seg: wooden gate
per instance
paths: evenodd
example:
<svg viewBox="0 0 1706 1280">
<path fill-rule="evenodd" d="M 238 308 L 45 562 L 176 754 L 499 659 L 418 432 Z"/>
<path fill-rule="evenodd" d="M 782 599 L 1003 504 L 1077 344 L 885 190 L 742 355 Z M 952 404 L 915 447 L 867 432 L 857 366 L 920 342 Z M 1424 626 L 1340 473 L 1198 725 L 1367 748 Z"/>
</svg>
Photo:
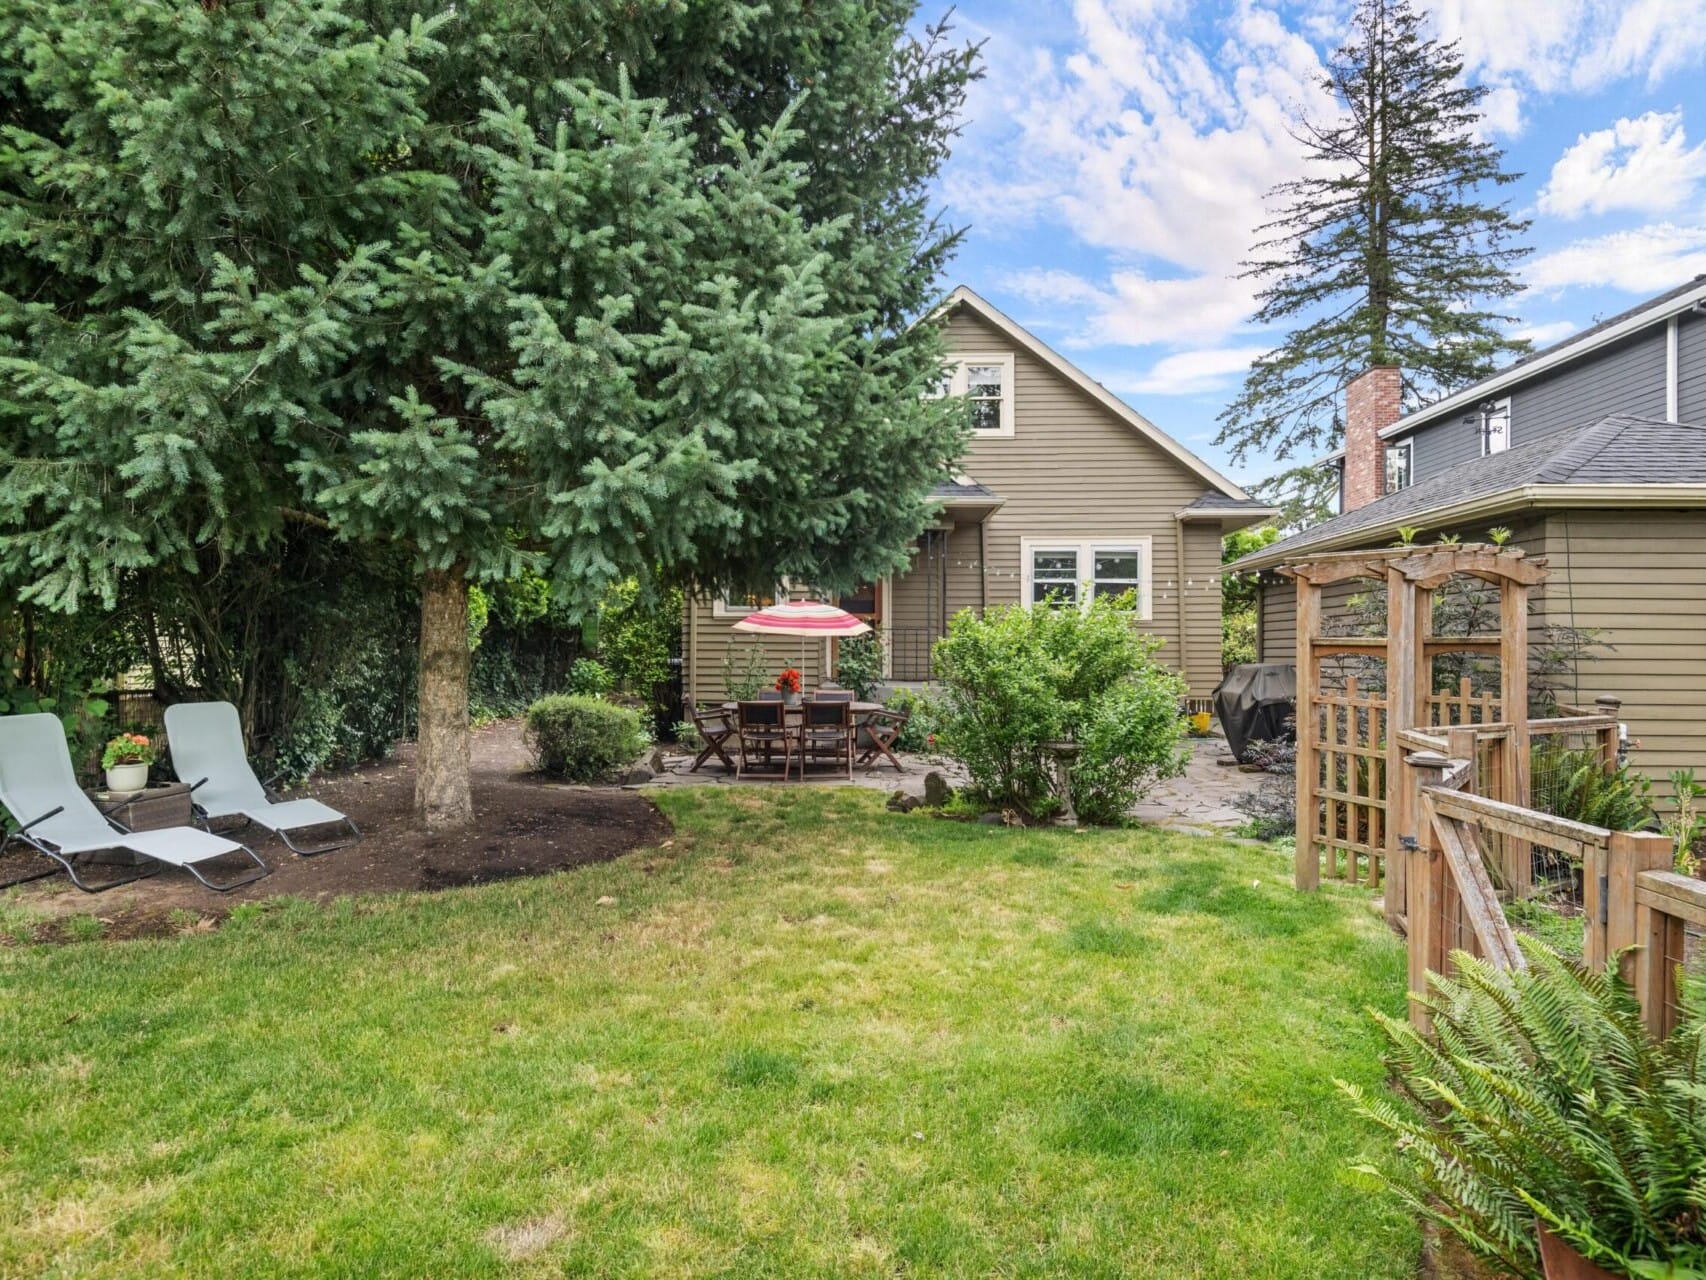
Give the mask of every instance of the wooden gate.
<svg viewBox="0 0 1706 1280">
<path fill-rule="evenodd" d="M 1489 790 L 1500 799 L 1527 800 L 1527 592 L 1545 577 L 1544 561 L 1528 559 L 1520 549 L 1472 544 L 1334 553 L 1278 570 L 1297 586 L 1297 841 L 1295 877 L 1299 889 L 1317 888 L 1321 874 L 1378 885 L 1389 870 L 1396 881 L 1387 893 L 1389 918 L 1403 911 L 1401 836 L 1415 833 L 1419 815 L 1409 810 L 1403 788 L 1393 788 L 1403 761 L 1400 732 L 1422 726 L 1471 723 L 1499 731 L 1498 760 L 1490 767 Z M 1499 633 L 1451 637 L 1432 634 L 1433 595 L 1440 587 L 1458 575 L 1479 579 L 1499 589 Z M 1378 636 L 1327 635 L 1322 620 L 1322 588 L 1359 579 L 1385 584 L 1386 633 Z M 1460 684 L 1455 694 L 1432 689 L 1433 658 L 1450 653 L 1484 654 L 1499 659 L 1500 685 L 1496 700 Z M 1349 658 L 1376 660 L 1384 663 L 1383 689 L 1352 678 L 1340 683 L 1327 679 L 1323 663 Z M 1493 720 L 1507 709 L 1514 718 L 1500 724 Z"/>
</svg>

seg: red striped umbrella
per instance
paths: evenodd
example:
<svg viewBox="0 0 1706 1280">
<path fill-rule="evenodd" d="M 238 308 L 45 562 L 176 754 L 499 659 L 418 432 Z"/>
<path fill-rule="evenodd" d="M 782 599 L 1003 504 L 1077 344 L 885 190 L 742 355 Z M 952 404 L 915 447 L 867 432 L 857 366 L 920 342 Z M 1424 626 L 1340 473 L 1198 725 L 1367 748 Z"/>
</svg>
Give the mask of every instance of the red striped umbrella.
<svg viewBox="0 0 1706 1280">
<path fill-rule="evenodd" d="M 761 634 L 808 637 L 851 637 L 868 633 L 872 628 L 863 620 L 831 604 L 812 601 L 788 601 L 777 603 L 747 615 L 734 624 L 733 630 Z"/>
</svg>

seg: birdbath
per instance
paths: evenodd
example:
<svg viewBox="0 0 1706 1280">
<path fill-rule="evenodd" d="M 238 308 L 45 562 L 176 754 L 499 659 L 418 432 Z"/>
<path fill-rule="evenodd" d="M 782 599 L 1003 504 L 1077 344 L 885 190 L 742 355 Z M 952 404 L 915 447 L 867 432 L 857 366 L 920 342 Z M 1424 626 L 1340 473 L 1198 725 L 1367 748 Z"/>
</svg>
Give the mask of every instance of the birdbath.
<svg viewBox="0 0 1706 1280">
<path fill-rule="evenodd" d="M 1059 791 L 1064 803 L 1064 812 L 1056 821 L 1056 825 L 1076 827 L 1080 824 L 1072 799 L 1070 776 L 1071 765 L 1081 752 L 1081 744 L 1070 741 L 1058 741 L 1045 744 L 1045 748 L 1054 758 Z"/>
</svg>

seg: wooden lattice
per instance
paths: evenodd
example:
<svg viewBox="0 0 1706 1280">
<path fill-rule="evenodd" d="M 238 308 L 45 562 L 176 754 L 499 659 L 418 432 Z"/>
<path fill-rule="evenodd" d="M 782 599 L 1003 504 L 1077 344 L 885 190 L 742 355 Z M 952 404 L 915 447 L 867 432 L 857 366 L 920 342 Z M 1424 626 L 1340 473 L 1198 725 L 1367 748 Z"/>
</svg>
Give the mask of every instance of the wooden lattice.
<svg viewBox="0 0 1706 1280">
<path fill-rule="evenodd" d="M 1404 750 L 1397 739 L 1400 731 L 1421 727 L 1473 725 L 1505 729 L 1496 759 L 1488 759 L 1485 795 L 1527 801 L 1527 591 L 1545 578 L 1544 561 L 1527 559 L 1521 550 L 1474 544 L 1328 554 L 1278 571 L 1297 583 L 1298 779 L 1296 882 L 1299 888 L 1315 888 L 1322 874 L 1378 885 L 1389 865 L 1400 875 L 1399 840 L 1416 832 L 1419 818 L 1391 782 L 1399 776 Z M 1500 628 L 1496 635 L 1436 636 L 1431 633 L 1433 593 L 1459 575 L 1480 579 L 1498 588 Z M 1325 633 L 1321 610 L 1322 588 L 1361 579 L 1385 584 L 1387 633 L 1381 636 L 1336 636 Z M 1498 660 L 1499 691 L 1476 692 L 1466 678 L 1453 690 L 1435 690 L 1432 664 L 1438 655 L 1481 654 Z M 1385 668 L 1378 690 L 1354 676 L 1341 681 L 1335 676 L 1350 660 L 1361 669 Z M 1499 719 L 1509 707 L 1518 717 L 1506 726 Z"/>
</svg>

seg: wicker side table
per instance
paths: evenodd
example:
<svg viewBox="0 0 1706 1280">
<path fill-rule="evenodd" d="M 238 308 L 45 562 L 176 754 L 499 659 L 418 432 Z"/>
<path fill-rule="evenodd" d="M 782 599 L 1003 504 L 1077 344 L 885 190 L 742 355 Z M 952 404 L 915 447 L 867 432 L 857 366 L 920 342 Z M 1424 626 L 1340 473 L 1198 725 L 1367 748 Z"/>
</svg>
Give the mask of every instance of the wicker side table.
<svg viewBox="0 0 1706 1280">
<path fill-rule="evenodd" d="M 190 785 L 180 782 L 151 785 L 139 792 L 115 793 L 97 789 L 87 792 L 98 806 L 123 827 L 133 831 L 143 831 L 191 825 L 194 819 Z M 89 861 L 134 866 L 140 859 L 128 850 L 117 849 L 88 855 Z"/>
</svg>

